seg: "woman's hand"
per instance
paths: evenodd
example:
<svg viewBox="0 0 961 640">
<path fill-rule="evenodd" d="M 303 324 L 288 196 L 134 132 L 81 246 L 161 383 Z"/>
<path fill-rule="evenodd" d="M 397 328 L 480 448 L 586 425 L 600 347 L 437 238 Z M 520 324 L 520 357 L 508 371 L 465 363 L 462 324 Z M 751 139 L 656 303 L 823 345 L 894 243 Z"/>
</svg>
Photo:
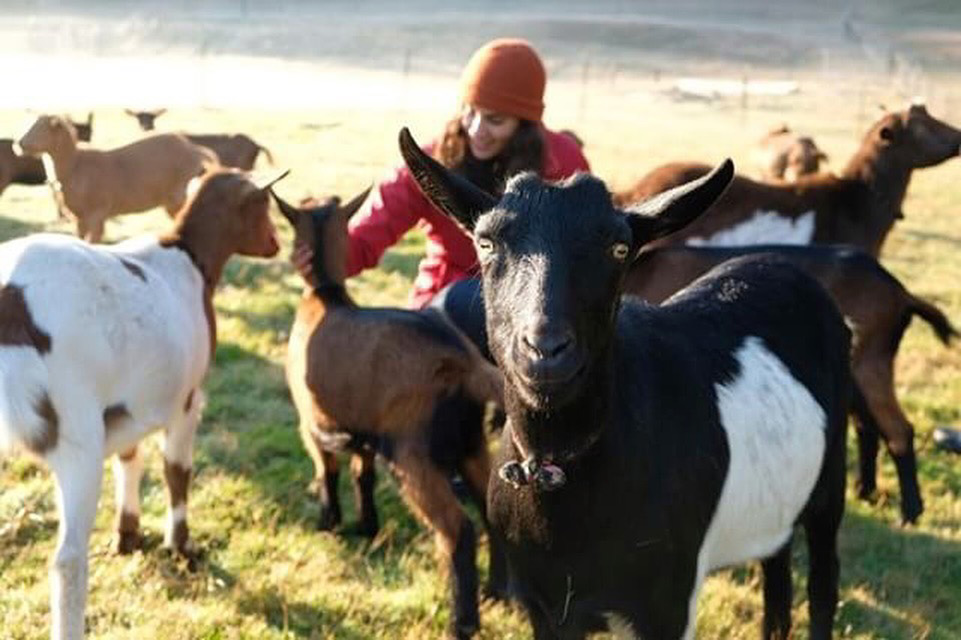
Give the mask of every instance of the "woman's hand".
<svg viewBox="0 0 961 640">
<path fill-rule="evenodd" d="M 313 250 L 308 245 L 296 245 L 291 254 L 291 261 L 293 265 L 307 283 L 312 286 L 316 286 L 317 284 L 313 271 L 313 266 L 312 264 L 314 256 Z"/>
</svg>

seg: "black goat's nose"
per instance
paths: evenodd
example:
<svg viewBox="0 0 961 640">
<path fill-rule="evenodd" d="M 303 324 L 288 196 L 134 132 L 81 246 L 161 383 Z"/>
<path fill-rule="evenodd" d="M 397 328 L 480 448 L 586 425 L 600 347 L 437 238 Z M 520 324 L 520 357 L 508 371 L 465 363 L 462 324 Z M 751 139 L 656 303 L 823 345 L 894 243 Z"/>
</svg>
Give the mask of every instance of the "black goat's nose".
<svg viewBox="0 0 961 640">
<path fill-rule="evenodd" d="M 554 329 L 538 328 L 524 333 L 522 337 L 523 344 L 530 357 L 541 360 L 547 360 L 556 359 L 565 354 L 574 344 L 573 332 L 567 328 L 558 328 Z"/>
</svg>

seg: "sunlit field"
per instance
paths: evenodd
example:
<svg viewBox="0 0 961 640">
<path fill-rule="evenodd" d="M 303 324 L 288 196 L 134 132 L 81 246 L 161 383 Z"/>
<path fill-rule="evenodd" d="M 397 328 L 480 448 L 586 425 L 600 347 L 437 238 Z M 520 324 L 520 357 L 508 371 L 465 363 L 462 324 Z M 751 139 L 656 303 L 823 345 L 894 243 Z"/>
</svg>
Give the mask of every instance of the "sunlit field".
<svg viewBox="0 0 961 640">
<path fill-rule="evenodd" d="M 296 432 L 296 419 L 283 376 L 286 340 L 302 285 L 288 263 L 290 228 L 275 214 L 285 247 L 273 261 L 232 258 L 215 298 L 220 342 L 206 385 L 208 402 L 196 444 L 189 520 L 193 537 L 206 554 L 195 568 L 160 547 L 166 501 L 158 439 L 149 441 L 143 495 L 144 550 L 125 557 L 113 555 L 114 501 L 110 463 L 90 548 L 89 635 L 98 638 L 430 638 L 443 636 L 448 621 L 447 584 L 438 574 L 432 537 L 404 507 L 386 470 L 381 470 L 377 493 L 383 527 L 375 541 L 314 531 L 318 507 L 309 487 L 314 471 Z M 707 58 L 705 76 L 741 79 L 741 68 L 760 79 L 796 81 L 799 90 L 784 96 L 748 94 L 701 99 L 677 93 L 675 79 L 697 72 L 695 53 L 683 52 L 683 75 L 664 65 L 613 64 L 603 51 L 566 56 L 556 34 L 544 44 L 550 76 L 547 126 L 577 130 L 594 171 L 614 188 L 623 188 L 659 163 L 683 158 L 715 162 L 729 155 L 750 176 L 750 146 L 765 130 L 784 121 L 812 136 L 830 156 L 829 170 L 841 170 L 870 124 L 879 116 L 878 103 L 901 109 L 913 94 L 926 90 L 932 115 L 961 127 L 961 66 L 931 66 L 921 79 L 892 78 L 883 67 L 813 59 L 778 70 Z M 233 106 L 225 99 L 189 100 L 181 96 L 164 106 L 152 95 L 128 106 L 111 87 L 111 100 L 46 101 L 78 119 L 94 106 L 93 146 L 109 148 L 135 139 L 141 133 L 122 107 L 170 106 L 157 125 L 162 131 L 245 132 L 272 151 L 276 166 L 293 170 L 276 191 L 292 202 L 308 195 L 353 195 L 397 165 L 396 134 L 404 124 L 423 142 L 436 135 L 453 107 L 459 52 L 449 60 L 430 48 L 440 62 L 429 70 L 423 56 L 401 80 L 388 73 L 347 64 L 271 61 L 229 67 L 257 92 L 258 99 Z M 835 634 L 848 639 L 961 638 L 961 457 L 935 450 L 930 433 L 935 426 L 961 423 L 961 350 L 943 347 L 924 323 L 914 322 L 905 336 L 897 363 L 897 394 L 916 428 L 921 490 L 927 508 L 918 526 L 900 527 L 898 479 L 885 452 L 881 455 L 878 499 L 873 505 L 858 501 L 853 492 L 854 446 L 850 447 L 848 503 L 841 534 L 841 598 Z M 57 521 L 49 472 L 25 457 L 0 461 L 0 638 L 43 638 L 50 622 L 47 565 L 56 545 Z M 961 158 L 914 173 L 901 220 L 884 245 L 881 261 L 914 293 L 938 304 L 958 326 L 961 320 Z M 698 608 L 698 638 L 753 638 L 759 636 L 761 613 L 760 568 L 751 566 L 720 572 L 708 580 Z M 415 230 L 385 256 L 379 267 L 349 281 L 349 289 L 363 305 L 403 305 L 423 248 L 423 236 Z M 72 232 L 72 223 L 57 220 L 48 188 L 11 185 L 0 197 L 0 240 L 38 231 Z M 481 638 L 530 638 L 523 612 L 509 604 L 483 602 Z M 170 221 L 158 210 L 108 221 L 106 241 L 161 231 Z M 807 639 L 806 562 L 800 530 L 795 543 L 795 638 Z M 33 116 L 7 103 L 0 111 L 0 137 L 16 137 Z M 346 522 L 355 517 L 348 473 L 341 476 Z M 461 48 L 466 52 L 497 32 L 490 24 Z M 285 102 L 307 78 L 315 83 L 307 96 Z M 486 576 L 486 538 L 482 537 L 479 561 Z M 721 55 L 704 39 L 705 56 Z M 287 68 L 279 83 L 268 72 Z M 919 28 L 898 42 L 929 33 Z M 663 46 L 680 56 L 677 43 Z M 258 171 L 273 168 L 261 158 Z M 228 62 L 210 59 L 211 69 Z"/>
</svg>

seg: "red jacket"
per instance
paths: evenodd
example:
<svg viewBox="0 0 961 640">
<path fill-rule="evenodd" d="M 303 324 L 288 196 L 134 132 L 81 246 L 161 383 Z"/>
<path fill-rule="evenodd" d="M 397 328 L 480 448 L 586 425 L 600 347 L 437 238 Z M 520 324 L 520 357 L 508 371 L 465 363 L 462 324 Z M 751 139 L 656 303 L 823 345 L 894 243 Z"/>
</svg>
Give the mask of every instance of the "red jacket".
<svg viewBox="0 0 961 640">
<path fill-rule="evenodd" d="M 351 219 L 349 226 L 350 241 L 347 264 L 347 277 L 353 276 L 365 269 L 376 266 L 384 252 L 393 245 L 409 230 L 418 223 L 427 235 L 426 256 L 421 260 L 408 304 L 413 308 L 420 308 L 426 305 L 436 293 L 449 283 L 477 274 L 477 259 L 471 238 L 454 222 L 432 205 L 420 191 L 406 167 L 402 165 L 396 169 L 391 177 L 376 186 L 361 211 Z M 590 171 L 589 165 L 576 142 L 569 136 L 544 129 L 546 160 L 543 177 L 548 180 L 560 180 L 580 171 Z"/>
</svg>

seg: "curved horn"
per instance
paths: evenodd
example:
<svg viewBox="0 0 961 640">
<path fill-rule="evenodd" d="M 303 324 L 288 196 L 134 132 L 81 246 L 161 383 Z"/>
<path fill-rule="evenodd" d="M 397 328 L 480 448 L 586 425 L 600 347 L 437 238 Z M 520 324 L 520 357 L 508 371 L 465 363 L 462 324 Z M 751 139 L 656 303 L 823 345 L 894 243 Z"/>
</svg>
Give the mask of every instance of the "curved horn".
<svg viewBox="0 0 961 640">
<path fill-rule="evenodd" d="M 407 128 L 403 127 L 399 135 L 399 144 L 402 155 L 413 177 L 426 197 L 443 212 L 456 220 L 468 230 L 472 230 L 478 217 L 495 206 L 497 200 L 465 179 L 451 172 L 427 154 L 419 147 Z"/>
<path fill-rule="evenodd" d="M 635 248 L 639 250 L 642 245 L 655 239 L 682 229 L 706 211 L 723 193 L 734 177 L 734 163 L 728 158 L 706 175 L 671 189 L 632 206 L 627 210 L 629 223 L 634 235 Z"/>
<path fill-rule="evenodd" d="M 368 197 L 374 186 L 370 185 L 362 192 L 353 198 L 345 205 L 341 209 L 342 213 L 345 214 L 348 219 L 354 215 L 361 207 Z"/>
<path fill-rule="evenodd" d="M 252 181 L 257 188 L 263 191 L 268 190 L 272 185 L 284 178 L 290 173 L 290 169 L 263 174 L 260 174 L 255 177 L 252 176 Z"/>
<path fill-rule="evenodd" d="M 297 219 L 300 214 L 298 209 L 288 203 L 276 194 L 272 188 L 268 187 L 267 190 L 276 202 L 281 213 L 296 229 L 296 223 Z"/>
</svg>

